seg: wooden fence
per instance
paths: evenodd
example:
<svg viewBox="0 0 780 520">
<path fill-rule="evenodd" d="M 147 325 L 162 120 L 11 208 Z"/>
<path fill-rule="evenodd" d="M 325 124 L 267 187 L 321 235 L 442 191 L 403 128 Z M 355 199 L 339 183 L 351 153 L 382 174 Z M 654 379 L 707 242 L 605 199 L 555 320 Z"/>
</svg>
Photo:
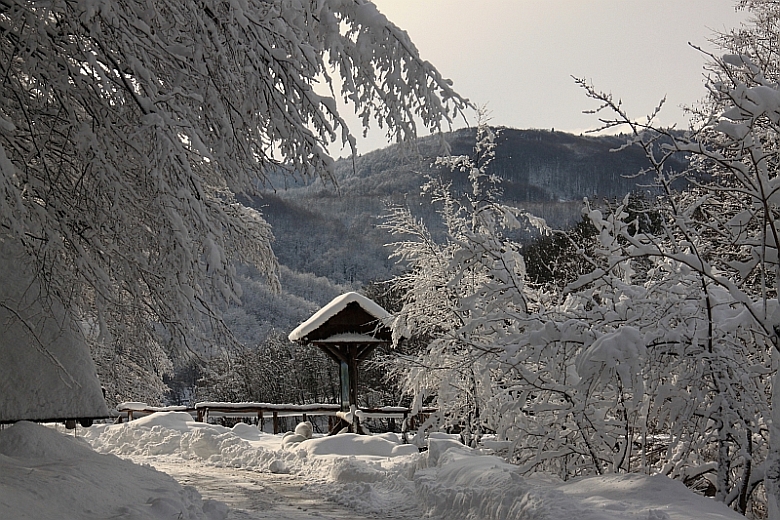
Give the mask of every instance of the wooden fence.
<svg viewBox="0 0 780 520">
<path fill-rule="evenodd" d="M 333 428 L 335 418 L 343 416 L 340 412 L 341 408 L 339 404 L 316 403 L 302 405 L 263 403 L 200 402 L 195 404 L 194 408 L 179 406 L 156 407 L 134 402 L 118 404 L 117 408 L 120 423 L 125 416 L 128 421 L 157 412 L 180 411 L 189 413 L 197 422 L 208 422 L 209 418 L 224 417 L 257 419 L 259 427 L 262 431 L 265 419 L 272 419 L 274 434 L 280 433 L 279 417 L 300 417 L 303 422 L 310 416 L 328 416 L 329 430 Z M 402 421 L 402 433 L 412 429 L 428 415 L 436 409 L 426 408 L 413 415 L 408 407 L 384 407 L 382 408 L 362 408 L 357 410 L 355 414 L 360 420 L 369 419 L 394 419 Z"/>
</svg>

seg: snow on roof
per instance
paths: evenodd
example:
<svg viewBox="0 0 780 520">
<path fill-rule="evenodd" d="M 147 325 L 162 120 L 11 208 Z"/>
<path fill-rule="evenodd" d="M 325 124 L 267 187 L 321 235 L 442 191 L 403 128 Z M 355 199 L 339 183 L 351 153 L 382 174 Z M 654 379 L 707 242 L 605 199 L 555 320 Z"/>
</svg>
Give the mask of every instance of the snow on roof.
<svg viewBox="0 0 780 520">
<path fill-rule="evenodd" d="M 383 308 L 368 298 L 356 292 L 349 292 L 335 298 L 307 320 L 300 325 L 289 334 L 288 338 L 292 341 L 297 341 L 304 338 L 323 325 L 331 318 L 346 308 L 347 305 L 354 302 L 358 304 L 362 309 L 385 325 L 390 326 L 393 317 Z"/>
<path fill-rule="evenodd" d="M 353 333 L 346 333 L 344 334 L 338 334 L 325 338 L 316 340 L 317 343 L 381 343 L 385 341 L 369 335 Z"/>
<path fill-rule="evenodd" d="M 38 277 L 30 260 L 19 241 L 0 235 L 0 352 L 0 395 L 3 401 L 0 411 L 0 423 L 22 420 L 46 420 L 108 417 L 109 413 L 106 407 L 96 369 L 86 342 L 70 312 L 56 297 L 47 290 L 44 282 Z"/>
</svg>

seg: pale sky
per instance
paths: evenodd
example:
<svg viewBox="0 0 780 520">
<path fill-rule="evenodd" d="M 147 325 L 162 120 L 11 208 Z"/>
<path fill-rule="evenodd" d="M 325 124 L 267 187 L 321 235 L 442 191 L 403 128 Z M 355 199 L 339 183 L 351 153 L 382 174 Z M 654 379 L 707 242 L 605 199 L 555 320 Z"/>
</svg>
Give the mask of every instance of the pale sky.
<svg viewBox="0 0 780 520">
<path fill-rule="evenodd" d="M 688 126 L 679 106 L 693 104 L 704 95 L 702 67 L 706 59 L 687 42 L 713 50 L 708 40 L 714 31 L 736 27 L 747 16 L 742 12 L 735 12 L 733 0 L 373 0 L 379 10 L 397 25 L 408 32 L 423 58 L 434 64 L 444 77 L 453 80 L 455 89 L 477 105 L 487 104 L 492 116 L 491 124 L 516 128 L 550 128 L 577 133 L 597 126 L 596 118 L 581 111 L 597 107 L 575 84 L 571 76 L 582 77 L 592 81 L 598 88 L 622 99 L 628 112 L 638 117 L 649 113 L 665 95 L 667 100 L 660 122 Z M 383 130 L 373 129 L 366 140 L 359 139 L 359 154 L 388 145 Z M 334 148 L 334 156 L 347 154 Z M 358 135 L 361 131 L 356 124 L 352 130 Z"/>
</svg>

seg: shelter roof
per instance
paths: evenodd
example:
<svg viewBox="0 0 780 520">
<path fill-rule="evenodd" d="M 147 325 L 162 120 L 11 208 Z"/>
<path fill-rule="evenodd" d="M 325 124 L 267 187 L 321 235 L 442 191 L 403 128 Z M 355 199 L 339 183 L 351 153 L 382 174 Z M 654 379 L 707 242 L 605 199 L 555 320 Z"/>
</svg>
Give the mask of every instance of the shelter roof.
<svg viewBox="0 0 780 520">
<path fill-rule="evenodd" d="M 317 342 L 362 343 L 381 341 L 390 341 L 391 337 L 390 327 L 393 317 L 383 308 L 368 298 L 355 292 L 349 292 L 335 298 L 290 333 L 288 337 L 291 341 Z"/>
</svg>

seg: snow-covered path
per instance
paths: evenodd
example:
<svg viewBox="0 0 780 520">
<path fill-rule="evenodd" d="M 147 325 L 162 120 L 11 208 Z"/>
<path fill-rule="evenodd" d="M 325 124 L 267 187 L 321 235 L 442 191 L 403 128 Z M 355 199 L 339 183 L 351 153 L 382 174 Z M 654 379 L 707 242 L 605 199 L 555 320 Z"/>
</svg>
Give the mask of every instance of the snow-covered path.
<svg viewBox="0 0 780 520">
<path fill-rule="evenodd" d="M 261 432 L 255 426 L 240 423 L 231 428 L 196 422 L 185 412 L 164 412 L 119 425 L 94 426 L 83 433 L 85 443 L 98 453 L 110 453 L 137 463 L 134 467 L 154 466 L 156 477 L 174 478 L 186 486 L 170 491 L 164 501 L 149 495 L 147 488 L 133 501 L 148 509 L 195 512 L 186 517 L 192 520 L 344 519 L 415 520 L 422 518 L 455 520 L 482 519 L 488 520 L 537 518 L 591 520 L 727 520 L 743 518 L 721 504 L 693 494 L 681 483 L 664 477 L 638 474 L 593 476 L 566 482 L 545 474 L 521 475 L 516 467 L 481 449 L 470 449 L 451 436 L 432 431 L 424 453 L 392 433 L 369 436 L 348 434 L 307 439 L 300 434 L 284 436 Z M 159 514 L 150 518 L 162 520 L 170 517 Z"/>
<path fill-rule="evenodd" d="M 159 470 L 172 476 L 181 484 L 195 487 L 204 498 L 221 501 L 231 508 L 227 520 L 309 520 L 313 518 L 324 520 L 338 520 L 346 518 L 357 520 L 377 519 L 382 517 L 372 516 L 364 516 L 315 494 L 295 475 L 266 473 L 260 473 L 238 468 L 215 467 L 182 460 L 148 460 L 141 457 L 132 457 L 136 463 L 149 464 Z M 403 517 L 393 516 L 392 520 L 407 520 Z"/>
<path fill-rule="evenodd" d="M 477 518 L 487 520 L 534 518 L 596 520 L 745 520 L 722 504 L 694 494 L 681 483 L 659 475 L 630 474 L 594 476 L 563 482 L 547 474 L 520 475 L 516 467 L 493 455 L 465 447 L 456 440 L 433 432 L 427 440 L 428 450 L 420 454 L 414 446 L 402 444 L 393 434 L 366 436 L 347 434 L 309 439 L 289 445 L 282 436 L 263 433 L 255 427 L 241 423 L 232 428 L 194 422 L 187 413 L 168 412 L 120 425 L 99 425 L 73 433 L 31 423 L 19 423 L 0 430 L 0 519 L 29 520 L 54 520 L 66 517 L 87 520 L 123 519 L 128 520 L 302 520 L 306 519 L 405 520 L 467 520 Z"/>
</svg>

